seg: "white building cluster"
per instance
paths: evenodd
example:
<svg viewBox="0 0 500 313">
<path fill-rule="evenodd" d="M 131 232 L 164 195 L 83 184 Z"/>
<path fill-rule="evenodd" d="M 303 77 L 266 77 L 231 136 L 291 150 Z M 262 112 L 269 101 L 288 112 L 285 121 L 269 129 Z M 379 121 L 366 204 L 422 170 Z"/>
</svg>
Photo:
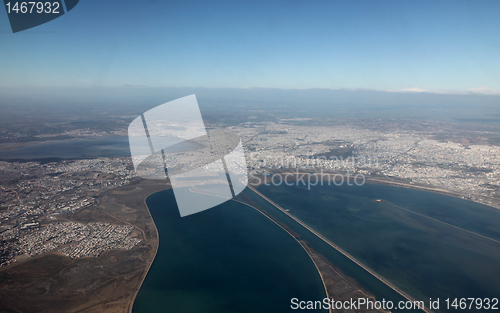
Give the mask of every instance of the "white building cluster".
<svg viewBox="0 0 500 313">
<path fill-rule="evenodd" d="M 500 208 L 499 202 L 500 196 L 500 147 L 495 145 L 467 145 L 450 141 L 443 141 L 432 139 L 432 134 L 411 130 L 379 131 L 363 129 L 352 126 L 300 126 L 294 121 L 284 121 L 280 123 L 262 123 L 248 124 L 241 127 L 234 127 L 234 131 L 242 135 L 247 152 L 247 163 L 251 171 L 264 174 L 268 169 L 279 169 L 294 168 L 340 172 L 345 171 L 370 175 L 378 175 L 404 180 L 409 183 L 444 189 L 462 194 L 466 198 Z"/>
<path fill-rule="evenodd" d="M 86 224 L 71 222 L 55 222 L 48 225 L 35 229 L 19 230 L 21 229 L 10 229 L 0 233 L 0 242 L 2 246 L 2 250 L 12 252 L 7 255 L 2 255 L 0 266 L 4 266 L 16 261 L 17 256 L 27 255 L 32 257 L 43 253 L 56 250 L 64 254 L 74 258 L 81 257 L 96 257 L 106 251 L 114 249 L 123 249 L 128 250 L 133 248 L 142 241 L 132 236 L 133 226 L 127 225 L 117 225 L 106 223 L 92 223 Z"/>
</svg>

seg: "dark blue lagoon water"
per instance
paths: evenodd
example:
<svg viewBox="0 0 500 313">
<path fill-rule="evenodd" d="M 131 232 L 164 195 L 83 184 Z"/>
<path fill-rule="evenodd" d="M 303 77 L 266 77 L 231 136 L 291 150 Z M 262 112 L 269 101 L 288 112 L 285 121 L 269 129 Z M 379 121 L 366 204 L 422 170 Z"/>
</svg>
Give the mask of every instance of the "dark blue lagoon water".
<svg viewBox="0 0 500 313">
<path fill-rule="evenodd" d="M 429 298 L 441 298 L 440 311 L 447 311 L 444 307 L 444 298 L 500 298 L 500 210 L 457 198 L 416 190 L 380 185 L 366 184 L 362 186 L 318 186 L 310 190 L 303 186 L 262 186 L 258 189 L 268 197 L 365 264 L 417 299 L 428 302 Z M 380 298 L 393 299 L 398 298 L 367 273 L 302 230 L 301 236 L 317 251 L 325 256 L 348 276 L 355 278 L 360 285 Z M 276 210 L 265 207 L 280 220 L 290 219 Z M 300 231 L 300 227 L 288 221 L 293 231 Z M 491 238 L 492 240 L 473 234 L 468 231 Z M 254 193 L 252 200 L 259 201 Z M 373 202 L 382 198 L 382 203 Z M 459 227 L 453 227 L 440 221 Z"/>
<path fill-rule="evenodd" d="M 80 159 L 104 157 L 131 157 L 128 137 L 124 136 L 115 136 L 113 137 L 97 137 L 61 140 L 54 140 L 23 143 L 16 147 L 11 144 L 0 144 L 0 160 L 30 160 L 53 159 Z M 203 146 L 195 142 L 188 141 L 169 147 L 169 152 L 177 152 L 189 149 L 196 149 Z M 164 142 L 166 146 L 170 142 Z"/>
<path fill-rule="evenodd" d="M 295 312 L 290 307 L 291 297 L 307 300 L 321 300 L 326 296 L 321 279 L 311 259 L 295 239 L 255 209 L 234 201 L 230 201 L 209 210 L 185 217 L 180 218 L 172 191 L 168 190 L 154 194 L 147 198 L 147 203 L 159 233 L 159 248 L 155 259 L 139 292 L 133 307 L 133 313 L 168 312 L 222 313 L 227 312 Z"/>
<path fill-rule="evenodd" d="M 100 137 L 80 139 L 56 140 L 43 141 L 34 143 L 27 143 L 23 146 L 18 148 L 3 150 L 9 146 L 5 143 L 0 151 L 0 160 L 28 160 L 54 158 L 65 159 L 78 159 L 104 157 L 117 157 L 130 156 L 130 151 L 128 137 L 124 136 L 116 136 L 114 137 Z"/>
</svg>

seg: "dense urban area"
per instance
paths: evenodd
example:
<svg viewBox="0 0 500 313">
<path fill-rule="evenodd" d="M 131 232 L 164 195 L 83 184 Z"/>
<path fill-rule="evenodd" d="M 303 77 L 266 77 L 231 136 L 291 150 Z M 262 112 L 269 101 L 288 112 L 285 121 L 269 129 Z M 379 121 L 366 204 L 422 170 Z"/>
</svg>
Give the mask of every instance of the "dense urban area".
<svg viewBox="0 0 500 313">
<path fill-rule="evenodd" d="M 367 178 L 387 179 L 410 185 L 446 190 L 465 198 L 499 208 L 500 186 L 500 147 L 496 145 L 466 141 L 441 139 L 424 131 L 406 130 L 391 131 L 365 129 L 354 126 L 314 126 L 302 125 L 303 119 L 283 120 L 275 122 L 254 122 L 228 127 L 235 133 L 240 135 L 245 149 L 246 163 L 250 175 L 269 175 L 276 171 L 290 171 L 361 174 Z M 0 174 L 2 178 L 0 191 L 0 267 L 50 251 L 57 251 L 73 258 L 98 256 L 105 251 L 113 249 L 133 249 L 141 240 L 133 236 L 133 226 L 115 225 L 108 223 L 81 223 L 66 221 L 60 217 L 94 206 L 106 191 L 127 185 L 139 179 L 135 173 L 130 157 L 117 157 L 59 161 L 46 163 L 33 161 L 19 162 L 0 161 Z M 202 166 L 203 160 L 195 153 L 184 153 L 182 164 L 198 164 Z M 238 172 L 246 164 L 233 164 Z M 88 135 L 89 131 L 83 130 L 81 136 Z"/>
<path fill-rule="evenodd" d="M 130 249 L 140 242 L 138 238 L 129 237 L 134 227 L 99 223 L 82 224 L 71 222 L 59 222 L 59 217 L 69 213 L 77 212 L 96 204 L 96 198 L 108 190 L 129 184 L 135 176 L 128 166 L 128 158 L 100 158 L 80 160 L 65 161 L 43 164 L 39 162 L 0 162 L 0 171 L 4 182 L 0 187 L 0 201 L 1 205 L 0 216 L 0 242 L 2 254 L 0 258 L 1 266 L 5 266 L 26 256 L 32 256 L 55 250 L 72 257 L 98 256 L 104 251 L 112 249 Z"/>
</svg>

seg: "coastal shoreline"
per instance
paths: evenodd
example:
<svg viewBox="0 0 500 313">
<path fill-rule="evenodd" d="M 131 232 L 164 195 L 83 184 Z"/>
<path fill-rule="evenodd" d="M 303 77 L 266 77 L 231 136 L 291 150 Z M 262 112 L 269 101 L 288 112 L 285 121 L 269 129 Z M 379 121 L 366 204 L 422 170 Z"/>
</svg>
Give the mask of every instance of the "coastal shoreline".
<svg viewBox="0 0 500 313">
<path fill-rule="evenodd" d="M 408 183 L 394 181 L 389 178 L 379 177 L 367 177 L 365 183 L 370 184 L 377 184 L 424 191 L 431 192 L 465 200 L 483 205 L 489 206 L 500 210 L 500 206 L 492 206 L 491 204 L 472 200 L 470 199 L 464 199 L 464 195 L 459 193 L 435 187 L 431 187 L 416 185 Z M 155 249 L 153 258 L 151 262 L 148 266 L 136 291 L 133 298 L 132 298 L 128 312 L 131 313 L 135 300 L 154 261 L 159 247 L 159 234 L 146 201 L 148 197 L 158 192 L 158 191 L 149 194 L 145 197 L 143 202 L 154 225 L 158 240 Z M 283 229 L 297 241 L 306 252 L 313 262 L 320 276 L 327 295 L 329 294 L 325 283 L 325 280 L 319 268 L 307 248 L 285 228 L 257 208 L 252 205 L 242 201 L 232 199 L 232 200 L 246 205 L 258 211 Z M 259 186 L 267 182 L 265 177 L 261 177 L 264 181 L 259 184 L 251 184 L 249 181 L 249 188 L 253 190 Z M 288 172 L 279 172 L 282 174 L 286 174 Z M 333 174 L 331 173 L 322 173 L 325 174 Z M 319 175 L 321 173 L 315 173 Z M 197 191 L 191 190 L 193 192 Z M 170 187 L 166 189 L 172 188 Z"/>
<path fill-rule="evenodd" d="M 390 177 L 380 176 L 376 176 L 366 175 L 364 183 L 370 184 L 389 185 L 387 186 L 399 187 L 416 190 L 431 192 L 453 197 L 491 207 L 500 210 L 500 200 L 492 199 L 480 201 L 479 200 L 466 198 L 470 196 L 459 192 L 432 186 L 424 186 L 403 181 L 396 181 Z M 350 177 L 341 173 L 329 172 L 324 172 L 306 171 L 298 172 L 280 171 L 273 171 L 272 174 L 291 175 L 292 179 L 286 181 L 289 182 L 296 182 L 296 175 L 308 174 L 315 175 L 318 177 L 336 175 L 342 176 L 343 178 Z M 259 183 L 251 183 L 249 180 L 249 185 L 256 188 L 266 183 L 272 185 L 272 183 L 268 181 L 269 176 L 264 176 L 258 175 L 253 178 L 259 179 Z M 349 182 L 354 183 L 354 174 L 351 174 Z M 311 182 L 315 182 L 315 179 L 311 179 Z M 347 183 L 347 179 L 343 181 Z M 328 180 L 323 180 L 327 182 Z"/>
<path fill-rule="evenodd" d="M 146 202 L 149 196 L 150 196 L 161 191 L 156 191 L 149 194 L 144 198 L 143 202 L 144 204 L 155 229 L 156 235 L 157 241 L 156 239 L 156 244 L 151 262 L 149 264 L 145 270 L 144 274 L 133 296 L 129 305 L 129 308 L 128 313 L 132 313 L 133 307 L 137 296 L 154 261 L 156 258 L 157 253 L 159 248 L 159 233 L 153 218 L 152 217 L 150 210 Z M 171 188 L 167 188 L 166 190 L 170 189 Z"/>
</svg>

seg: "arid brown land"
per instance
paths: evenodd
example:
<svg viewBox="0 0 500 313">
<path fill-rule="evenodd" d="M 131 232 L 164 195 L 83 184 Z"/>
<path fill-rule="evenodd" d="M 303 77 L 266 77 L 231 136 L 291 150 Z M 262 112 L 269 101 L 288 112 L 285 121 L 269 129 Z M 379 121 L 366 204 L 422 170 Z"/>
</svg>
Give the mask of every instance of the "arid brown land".
<svg viewBox="0 0 500 313">
<path fill-rule="evenodd" d="M 58 219 L 84 223 L 99 222 L 134 226 L 134 236 L 142 240 L 137 246 L 130 250 L 111 250 L 104 252 L 98 257 L 71 258 L 55 251 L 48 252 L 7 266 L 0 271 L 0 312 L 80 312 L 85 313 L 96 312 L 130 312 L 137 292 L 156 253 L 158 240 L 155 226 L 144 201 L 148 195 L 169 188 L 165 181 L 140 181 L 124 187 L 109 191 L 99 199 L 96 205 L 82 210 L 76 213 L 59 215 Z"/>
</svg>

